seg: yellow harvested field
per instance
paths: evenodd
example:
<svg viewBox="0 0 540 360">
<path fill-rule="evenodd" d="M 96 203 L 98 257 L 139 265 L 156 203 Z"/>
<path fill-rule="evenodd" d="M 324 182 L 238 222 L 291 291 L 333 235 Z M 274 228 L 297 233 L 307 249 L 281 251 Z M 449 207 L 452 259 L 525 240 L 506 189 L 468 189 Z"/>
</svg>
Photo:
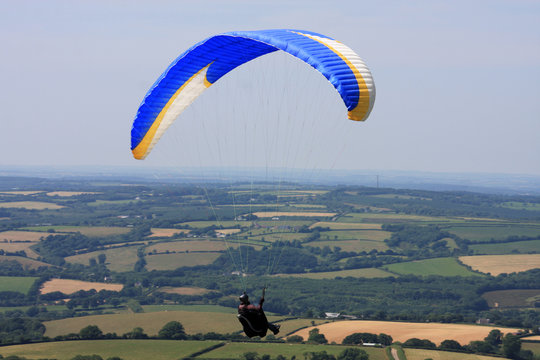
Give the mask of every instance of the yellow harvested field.
<svg viewBox="0 0 540 360">
<path fill-rule="evenodd" d="M 537 268 L 540 268 L 540 254 L 521 254 L 519 255 L 491 255 L 469 256 L 463 256 L 459 258 L 462 263 L 469 266 L 473 269 L 485 273 L 489 273 L 494 276 L 504 273 L 508 273 L 521 272 Z"/>
<path fill-rule="evenodd" d="M 17 195 L 31 195 L 41 193 L 44 191 L 0 191 L 0 194 Z"/>
<path fill-rule="evenodd" d="M 7 252 L 13 253 L 19 251 L 24 251 L 28 257 L 36 259 L 40 256 L 29 247 L 35 244 L 31 242 L 0 242 L 0 249 L 1 249 Z"/>
<path fill-rule="evenodd" d="M 186 229 L 165 228 L 151 228 L 151 232 L 153 233 L 147 237 L 171 237 L 175 235 L 176 234 L 186 234 L 190 232 L 190 230 Z"/>
<path fill-rule="evenodd" d="M 540 335 L 536 335 L 535 336 L 525 337 L 521 339 L 523 340 L 527 340 L 540 341 Z"/>
<path fill-rule="evenodd" d="M 256 212 L 252 214 L 254 215 L 261 218 L 272 217 L 294 217 L 331 217 L 336 215 L 336 213 L 326 212 L 281 212 L 276 211 L 272 212 Z"/>
<path fill-rule="evenodd" d="M 51 265 L 43 262 L 28 258 L 24 257 L 16 256 L 7 256 L 1 255 L 0 257 L 0 261 L 15 261 L 19 263 L 26 269 L 37 269 L 41 267 L 50 267 Z"/>
<path fill-rule="evenodd" d="M 85 192 L 65 191 L 55 191 L 53 192 L 49 192 L 45 195 L 49 196 L 53 196 L 68 197 L 81 195 L 85 194 L 101 194 L 97 192 Z"/>
<path fill-rule="evenodd" d="M 185 295 L 200 295 L 211 292 L 213 290 L 204 289 L 206 288 L 192 287 L 163 287 L 158 290 L 161 292 L 174 294 Z"/>
<path fill-rule="evenodd" d="M 427 323 L 393 322 L 353 320 L 351 321 L 338 321 L 317 326 L 321 333 L 325 335 L 329 342 L 341 343 L 346 336 L 359 332 L 380 333 L 386 333 L 393 337 L 393 340 L 403 342 L 411 338 L 427 339 L 439 345 L 443 340 L 452 339 L 462 344 L 467 344 L 471 341 L 476 340 L 483 340 L 492 329 L 499 329 L 504 333 L 514 332 L 520 330 L 515 328 L 503 328 L 499 327 L 455 324 Z M 293 334 L 301 336 L 306 340 L 309 335 L 309 331 L 314 327 L 310 327 L 298 331 Z"/>
<path fill-rule="evenodd" d="M 316 222 L 309 227 L 310 229 L 316 227 L 327 227 L 334 230 L 380 230 L 382 226 L 381 224 L 363 223 L 350 223 L 328 222 Z"/>
<path fill-rule="evenodd" d="M 53 203 L 33 201 L 19 201 L 17 202 L 8 202 L 0 203 L 0 208 L 22 208 L 30 210 L 46 210 L 44 209 L 55 210 L 60 209 L 65 207 Z"/>
<path fill-rule="evenodd" d="M 59 291 L 65 294 L 71 294 L 78 291 L 82 290 L 87 291 L 94 289 L 97 291 L 103 290 L 118 291 L 122 290 L 123 286 L 122 284 L 113 284 L 107 283 L 89 282 L 76 280 L 62 279 L 51 279 L 43 284 L 40 290 L 40 294 L 45 294 L 57 291 Z"/>
<path fill-rule="evenodd" d="M 0 232 L 0 241 L 20 242 L 23 241 L 39 242 L 41 237 L 47 236 L 49 234 L 41 232 L 23 231 L 6 231 L 4 232 Z"/>
</svg>

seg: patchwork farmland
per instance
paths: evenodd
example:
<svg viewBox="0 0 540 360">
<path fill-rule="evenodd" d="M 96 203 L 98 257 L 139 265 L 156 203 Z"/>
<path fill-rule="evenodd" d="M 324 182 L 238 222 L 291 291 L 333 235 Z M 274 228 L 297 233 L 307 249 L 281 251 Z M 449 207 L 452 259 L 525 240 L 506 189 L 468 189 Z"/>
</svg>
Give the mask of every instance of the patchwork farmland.
<svg viewBox="0 0 540 360">
<path fill-rule="evenodd" d="M 510 205 L 511 199 L 488 195 L 489 201 L 469 211 L 477 195 L 384 189 L 326 187 L 318 190 L 286 183 L 287 192 L 278 192 L 264 187 L 246 192 L 247 184 L 217 185 L 205 194 L 198 186 L 165 184 L 105 184 L 62 187 L 0 195 L 0 205 L 52 203 L 63 208 L 38 210 L 20 207 L 0 207 L 0 269 L 1 281 L 0 311 L 8 323 L 14 314 L 45 332 L 27 332 L 28 338 L 39 342 L 42 336 L 77 339 L 84 328 L 94 324 L 106 336 L 129 334 L 137 327 L 152 338 L 170 321 L 180 321 L 188 337 L 221 339 L 218 346 L 198 358 L 236 358 L 245 351 L 298 357 L 311 350 L 337 355 L 345 346 L 257 342 L 253 343 L 229 342 L 240 336 L 241 328 L 236 318 L 237 296 L 246 290 L 254 304 L 258 302 L 262 287 L 267 287 L 264 306 L 271 321 L 280 321 L 282 339 L 299 333 L 306 341 L 313 326 L 319 328 L 329 342 L 339 342 L 353 332 L 385 333 L 402 342 L 416 336 L 439 343 L 448 338 L 466 346 L 471 339 L 482 341 L 493 328 L 506 333 L 536 324 L 540 285 L 539 238 L 540 221 L 533 206 Z M 58 356 L 61 347 L 66 355 L 76 350 L 64 346 L 70 341 L 16 348 L 19 354 L 36 357 Z M 126 340 L 115 339 L 117 345 L 104 339 L 87 341 L 104 356 L 114 354 L 115 348 L 130 354 Z M 451 360 L 454 353 L 406 349 L 409 358 L 428 357 Z M 217 343 L 210 340 L 185 344 L 188 355 Z M 364 347 L 372 359 L 386 359 L 386 349 Z M 16 340 L 2 332 L 0 339 L 8 344 Z M 480 354 L 461 354 L 464 359 L 480 359 Z M 347 321 L 326 319 L 328 315 L 352 319 Z M 166 345 L 156 351 L 161 355 L 168 354 Z M 490 263 L 488 255 L 503 255 Z M 13 352 L 4 346 L 3 356 Z M 147 344 L 162 344 L 153 338 Z M 485 206 L 498 201 L 502 206 Z M 179 344 L 177 354 L 184 353 Z M 472 325 L 478 321 L 488 325 Z"/>
</svg>

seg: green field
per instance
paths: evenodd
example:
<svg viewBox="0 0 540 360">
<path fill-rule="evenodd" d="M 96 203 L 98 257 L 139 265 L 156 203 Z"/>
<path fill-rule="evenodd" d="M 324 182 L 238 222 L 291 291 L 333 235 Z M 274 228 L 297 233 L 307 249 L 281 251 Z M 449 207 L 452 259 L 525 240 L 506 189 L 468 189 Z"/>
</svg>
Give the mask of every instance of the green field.
<svg viewBox="0 0 540 360">
<path fill-rule="evenodd" d="M 540 289 L 518 289 L 514 290 L 503 290 L 486 292 L 482 296 L 488 303 L 491 308 L 497 307 L 498 308 L 509 308 L 522 307 L 533 308 L 535 303 L 540 301 Z"/>
<path fill-rule="evenodd" d="M 444 217 L 435 217 L 415 215 L 388 213 L 351 213 L 338 218 L 337 222 L 344 223 L 380 223 L 378 224 L 387 223 L 422 222 L 451 223 L 457 221 L 456 220 Z"/>
<path fill-rule="evenodd" d="M 187 253 L 158 254 L 144 257 L 147 263 L 146 268 L 149 270 L 173 270 L 180 267 L 188 266 L 188 267 L 200 265 L 208 265 L 215 261 L 221 254 L 220 252 L 190 252 Z"/>
<path fill-rule="evenodd" d="M 4 356 L 16 355 L 33 359 L 44 358 L 63 360 L 69 360 L 78 355 L 89 355 L 96 354 L 105 359 L 110 357 L 117 356 L 127 360 L 162 360 L 179 359 L 220 343 L 220 341 L 196 341 L 148 340 L 88 340 L 84 341 L 71 341 L 5 346 L 0 349 L 0 354 Z M 290 358 L 295 355 L 298 360 L 304 358 L 303 354 L 307 352 L 318 352 L 325 351 L 336 356 L 348 346 L 334 345 L 320 345 L 273 343 L 227 343 L 223 346 L 197 357 L 203 359 L 237 359 L 246 352 L 256 352 L 260 355 L 267 354 L 274 358 L 280 354 Z M 408 360 L 423 360 L 428 358 L 442 360 L 493 360 L 501 358 L 478 355 L 418 349 L 404 349 Z M 369 360 L 387 360 L 382 348 L 359 347 L 369 354 Z M 537 354 L 540 348 L 538 343 L 523 343 L 523 348 L 531 350 Z"/>
<path fill-rule="evenodd" d="M 90 258 L 97 258 L 99 254 L 106 254 L 106 265 L 110 270 L 120 272 L 131 271 L 138 259 L 137 254 L 138 246 L 125 246 L 123 247 L 115 248 L 107 250 L 102 250 L 68 257 L 64 258 L 67 262 L 88 265 Z"/>
<path fill-rule="evenodd" d="M 51 229 L 58 233 L 69 232 L 79 232 L 85 236 L 94 237 L 101 237 L 113 235 L 117 235 L 129 233 L 130 229 L 125 227 L 102 227 L 80 226 L 34 226 L 32 227 L 27 227 L 21 228 L 25 230 L 46 232 Z M 46 236 L 50 234 L 45 234 L 42 236 Z"/>
<path fill-rule="evenodd" d="M 391 236 L 390 232 L 379 230 L 354 230 L 356 231 L 336 230 L 338 231 L 321 232 L 320 235 L 321 235 L 320 239 L 323 240 L 368 240 L 383 241 Z"/>
<path fill-rule="evenodd" d="M 407 360 L 423 360 L 427 359 L 448 360 L 501 360 L 501 357 L 494 357 L 481 355 L 471 354 L 467 354 L 455 352 L 418 349 L 405 348 L 404 349 Z"/>
<path fill-rule="evenodd" d="M 540 354 L 540 342 L 534 342 L 536 343 L 528 342 L 523 342 L 522 345 L 522 349 L 531 351 L 537 356 L 539 356 Z M 526 338 L 522 339 L 525 340 L 526 340 Z"/>
<path fill-rule="evenodd" d="M 326 205 L 310 204 L 289 204 L 288 206 L 296 208 L 324 208 L 328 207 Z"/>
<path fill-rule="evenodd" d="M 284 330 L 280 332 L 277 336 L 279 338 L 285 338 L 289 334 L 296 331 L 301 328 L 315 325 L 316 326 L 329 322 L 329 320 L 323 319 L 313 319 L 299 318 L 295 319 L 287 320 L 279 322 Z"/>
<path fill-rule="evenodd" d="M 483 224 L 485 225 L 467 226 L 451 226 L 445 229 L 447 231 L 459 236 L 459 237 L 473 241 L 486 242 L 492 239 L 500 240 L 505 239 L 510 236 L 528 236 L 533 237 L 540 236 L 540 226 L 520 224 Z"/>
<path fill-rule="evenodd" d="M 261 203 L 257 204 L 253 203 L 255 204 L 233 204 L 219 205 L 219 207 L 238 207 L 243 208 L 243 211 L 245 211 L 245 208 L 250 208 L 248 207 L 259 209 L 270 208 L 268 209 L 275 208 L 280 208 L 288 206 L 284 204 L 266 203 L 268 204 Z"/>
<path fill-rule="evenodd" d="M 77 333 L 83 328 L 89 325 L 96 325 L 105 333 L 110 332 L 114 332 L 121 335 L 130 331 L 136 327 L 141 327 L 149 335 L 156 335 L 165 324 L 170 321 L 180 321 L 188 334 L 205 333 L 211 331 L 219 333 L 230 333 L 242 330 L 241 326 L 236 317 L 236 310 L 231 308 L 231 313 L 221 312 L 183 311 L 169 311 L 142 313 L 124 313 L 116 314 L 96 315 L 73 318 L 69 318 L 44 322 L 46 329 L 45 335 L 51 337 L 73 333 Z M 268 316 L 270 322 L 282 319 L 284 317 Z M 286 328 L 284 332 L 290 332 Z M 291 332 L 296 329 L 290 329 Z"/>
<path fill-rule="evenodd" d="M 475 254 L 490 255 L 502 254 L 519 253 L 525 254 L 526 253 L 540 253 L 540 240 L 528 240 L 530 241 L 525 241 L 502 243 L 493 243 L 479 244 L 469 245 L 469 248 L 473 250 Z"/>
<path fill-rule="evenodd" d="M 143 309 L 145 313 L 151 312 L 174 311 L 204 312 L 209 313 L 214 312 L 231 314 L 236 312 L 238 310 L 235 308 L 231 308 L 218 305 L 142 305 Z"/>
<path fill-rule="evenodd" d="M 309 225 L 313 223 L 315 221 L 309 220 L 257 220 L 256 223 L 257 224 L 261 226 L 273 227 L 280 226 L 300 227 L 304 225 Z"/>
<path fill-rule="evenodd" d="M 306 238 L 309 235 L 304 233 L 278 232 L 270 232 L 272 233 L 267 233 L 260 235 L 252 236 L 248 239 L 258 241 L 263 241 L 263 237 L 265 242 L 286 241 L 301 240 Z M 239 235 L 242 236 L 243 234 Z"/>
<path fill-rule="evenodd" d="M 316 222 L 310 226 L 310 228 L 317 227 L 323 227 L 323 228 L 327 227 L 333 230 L 381 230 L 381 224 L 377 224 L 355 223 L 333 222 Z"/>
<path fill-rule="evenodd" d="M 211 240 L 190 240 L 168 241 L 162 241 L 146 247 L 145 252 L 151 254 L 154 250 L 159 253 L 162 253 L 166 251 L 173 252 L 186 252 L 207 251 L 216 252 L 225 251 L 227 248 L 227 244 L 224 239 L 215 239 Z M 227 241 L 230 247 L 236 247 L 238 246 L 234 239 L 230 240 L 228 237 Z"/>
<path fill-rule="evenodd" d="M 446 258 L 440 258 L 430 259 L 408 262 L 397 263 L 384 266 L 382 268 L 394 273 L 404 275 L 411 274 L 421 276 L 437 275 L 442 276 L 483 276 L 471 271 L 459 263 L 455 258 L 448 257 Z"/>
<path fill-rule="evenodd" d="M 336 247 L 340 247 L 342 251 L 351 251 L 360 252 L 364 251 L 368 252 L 372 250 L 384 251 L 390 248 L 385 243 L 380 241 L 366 240 L 343 240 L 341 241 L 318 241 L 307 243 L 303 246 L 319 247 L 321 248 L 327 246 L 331 248 Z"/>
<path fill-rule="evenodd" d="M 413 199 L 422 200 L 433 200 L 429 198 L 415 196 L 398 194 L 378 194 L 376 195 L 368 195 L 371 197 L 381 198 L 390 199 L 394 199 L 409 200 Z"/>
<path fill-rule="evenodd" d="M 235 234 L 230 237 L 235 237 L 242 238 L 245 236 L 249 236 L 253 237 L 261 235 L 274 234 L 290 234 L 288 233 L 296 234 L 305 238 L 309 235 L 305 233 L 297 233 L 291 230 L 290 226 L 285 227 L 280 228 L 269 227 L 265 228 L 252 228 L 247 231 L 240 233 Z"/>
<path fill-rule="evenodd" d="M 19 292 L 25 294 L 27 294 L 31 287 L 38 278 L 39 277 L 22 277 L 4 276 L 0 276 L 0 291 L 10 291 Z"/>
<path fill-rule="evenodd" d="M 225 228 L 231 228 L 239 226 L 244 227 L 248 227 L 252 225 L 251 221 L 217 221 L 196 221 L 184 222 L 176 225 L 188 226 L 192 228 L 204 228 L 212 226 L 221 226 Z"/>
<path fill-rule="evenodd" d="M 367 268 L 363 269 L 355 269 L 338 271 L 330 272 L 306 273 L 302 274 L 279 274 L 274 276 L 281 277 L 297 277 L 315 279 L 333 279 L 337 277 L 373 278 L 388 277 L 395 276 L 395 275 L 386 271 L 380 269 L 374 268 Z"/>
<path fill-rule="evenodd" d="M 506 202 L 501 204 L 502 207 L 504 207 L 512 209 L 521 210 L 540 211 L 540 203 L 519 202 Z"/>
<path fill-rule="evenodd" d="M 10 256 L 0 255 L 0 262 L 7 261 L 14 261 L 20 263 L 23 267 L 24 268 L 33 269 L 37 269 L 41 267 L 50 267 L 51 265 L 43 262 L 20 256 Z"/>
<path fill-rule="evenodd" d="M 134 200 L 97 200 L 87 204 L 90 206 L 112 205 L 123 205 L 131 203 L 135 203 L 140 201 L 142 200 L 138 200 L 132 199 Z"/>
<path fill-rule="evenodd" d="M 227 343 L 226 345 L 204 354 L 201 358 L 222 359 L 238 359 L 244 352 L 256 352 L 260 355 L 267 354 L 274 358 L 281 354 L 289 358 L 295 355 L 297 359 L 303 359 L 304 352 L 318 352 L 325 351 L 336 356 L 348 347 L 347 346 L 335 345 L 321 345 L 299 344 L 275 343 Z M 361 347 L 361 349 L 367 352 L 370 360 L 386 360 L 383 349 L 379 348 Z"/>
<path fill-rule="evenodd" d="M 45 358 L 61 360 L 69 360 L 79 354 L 84 355 L 89 355 L 96 354 L 105 359 L 116 356 L 126 360 L 162 360 L 179 359 L 187 356 L 213 345 L 219 343 L 219 341 L 194 341 L 148 340 L 87 340 L 85 341 L 69 341 L 19 345 L 5 346 L 0 349 L 0 354 L 6 357 L 10 355 L 16 355 L 34 359 L 41 358 Z"/>
<path fill-rule="evenodd" d="M 24 312 L 33 306 L 28 305 L 24 306 L 0 307 L 0 312 L 12 311 L 16 311 L 16 310 Z M 43 306 L 39 305 L 40 309 L 42 307 L 47 309 L 47 311 L 61 311 L 68 310 L 67 306 L 63 305 L 51 305 Z"/>
</svg>

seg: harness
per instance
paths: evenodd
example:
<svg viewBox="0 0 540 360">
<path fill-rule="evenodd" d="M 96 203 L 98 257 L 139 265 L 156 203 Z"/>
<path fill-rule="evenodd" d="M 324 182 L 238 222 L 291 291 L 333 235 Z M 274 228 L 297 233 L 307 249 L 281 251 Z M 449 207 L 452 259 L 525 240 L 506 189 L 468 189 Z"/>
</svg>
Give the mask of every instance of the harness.
<svg viewBox="0 0 540 360">
<path fill-rule="evenodd" d="M 257 336 L 262 337 L 266 336 L 267 330 L 267 324 L 261 324 L 260 321 L 256 321 L 257 319 L 251 319 L 255 321 L 251 321 L 246 317 L 240 314 L 236 315 L 243 327 L 245 334 L 250 338 Z"/>
</svg>

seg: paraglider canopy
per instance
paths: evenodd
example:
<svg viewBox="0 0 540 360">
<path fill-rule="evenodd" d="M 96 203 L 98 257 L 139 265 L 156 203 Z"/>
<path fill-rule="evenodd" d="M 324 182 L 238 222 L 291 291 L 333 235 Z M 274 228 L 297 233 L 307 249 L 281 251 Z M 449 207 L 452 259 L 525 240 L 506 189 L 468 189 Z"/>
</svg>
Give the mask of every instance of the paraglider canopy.
<svg viewBox="0 0 540 360">
<path fill-rule="evenodd" d="M 363 121 L 369 116 L 375 100 L 375 88 L 371 74 L 364 62 L 351 48 L 329 37 L 309 31 L 299 30 L 279 29 L 275 30 L 243 31 L 225 33 L 213 36 L 193 46 L 178 57 L 157 80 L 146 95 L 139 108 L 131 130 L 131 149 L 135 159 L 144 159 L 166 130 L 174 121 L 203 91 L 233 69 L 260 56 L 280 50 L 288 53 L 304 61 L 325 76 L 340 95 L 348 111 L 348 117 L 352 120 Z"/>
</svg>

